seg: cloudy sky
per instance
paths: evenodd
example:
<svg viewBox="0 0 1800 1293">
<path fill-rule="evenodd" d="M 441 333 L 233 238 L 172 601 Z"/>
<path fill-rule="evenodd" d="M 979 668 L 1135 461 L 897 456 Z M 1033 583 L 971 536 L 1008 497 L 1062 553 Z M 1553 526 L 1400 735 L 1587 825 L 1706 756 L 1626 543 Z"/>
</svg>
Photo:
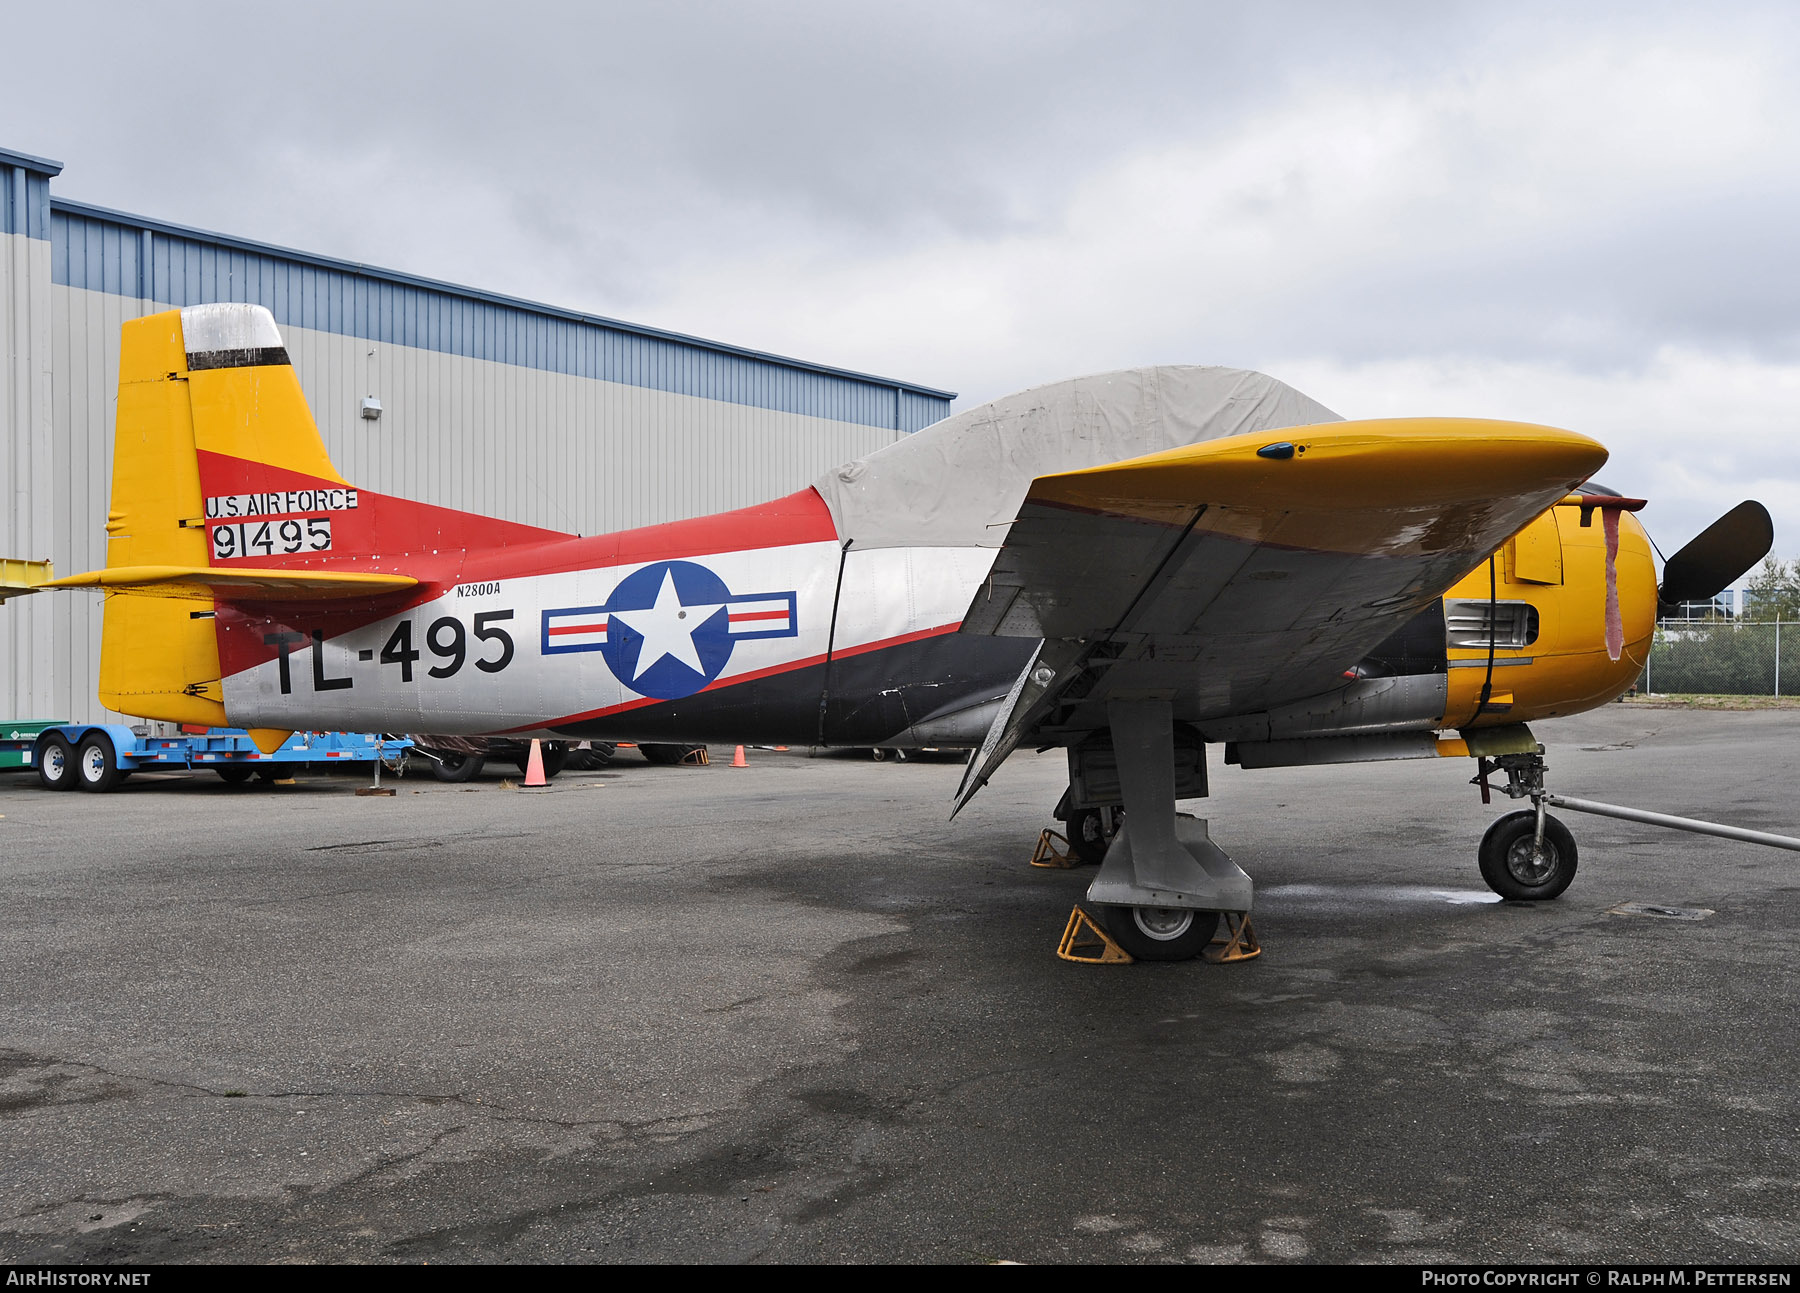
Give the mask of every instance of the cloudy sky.
<svg viewBox="0 0 1800 1293">
<path fill-rule="evenodd" d="M 803 3 L 134 5 L 63 2 L 8 13 L 9 59 L 0 144 L 64 160 L 59 195 L 963 392 L 959 407 L 1041 381 L 1134 364 L 1195 361 L 1256 367 L 1351 416 L 1438 414 L 1525 418 L 1592 433 L 1615 452 L 1602 480 L 1654 500 L 1644 518 L 1668 552 L 1741 497 L 1760 496 L 1776 515 L 1778 553 L 1800 550 L 1800 5 L 1299 4 Z"/>
</svg>

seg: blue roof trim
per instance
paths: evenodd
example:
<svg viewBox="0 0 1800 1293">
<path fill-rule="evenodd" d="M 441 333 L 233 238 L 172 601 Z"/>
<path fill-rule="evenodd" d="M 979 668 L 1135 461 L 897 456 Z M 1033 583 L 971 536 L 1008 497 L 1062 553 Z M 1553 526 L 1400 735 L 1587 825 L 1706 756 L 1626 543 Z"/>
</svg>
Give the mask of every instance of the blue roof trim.
<svg viewBox="0 0 1800 1293">
<path fill-rule="evenodd" d="M 914 431 L 948 415 L 954 393 L 555 307 L 430 279 L 246 240 L 58 198 L 50 200 L 53 274 L 55 283 L 180 306 L 225 300 L 262 303 L 287 325 L 776 410 L 904 431 Z"/>
<path fill-rule="evenodd" d="M 23 168 L 49 178 L 60 174 L 64 168 L 61 162 L 13 150 L 0 148 L 0 166 L 14 166 Z"/>
<path fill-rule="evenodd" d="M 47 240 L 51 237 L 51 200 L 49 194 L 49 178 L 54 172 L 45 172 L 39 167 L 59 164 L 0 150 L 0 234 L 23 234 L 32 239 Z"/>
</svg>

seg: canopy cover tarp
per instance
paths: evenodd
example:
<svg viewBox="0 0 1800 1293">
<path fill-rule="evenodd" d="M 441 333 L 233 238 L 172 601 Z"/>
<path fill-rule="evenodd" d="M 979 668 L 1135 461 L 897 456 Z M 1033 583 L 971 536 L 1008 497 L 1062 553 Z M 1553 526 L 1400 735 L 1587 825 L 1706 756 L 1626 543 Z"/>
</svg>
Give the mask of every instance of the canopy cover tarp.
<svg viewBox="0 0 1800 1293">
<path fill-rule="evenodd" d="M 1338 415 L 1285 384 L 1256 371 L 1210 366 L 1161 366 L 1124 370 L 1067 380 L 1019 392 L 960 413 L 823 475 L 814 486 L 831 511 L 839 536 L 858 549 L 925 546 L 1001 546 L 1033 479 L 1045 475 L 1106 464 L 1220 437 L 1342 420 Z"/>
</svg>

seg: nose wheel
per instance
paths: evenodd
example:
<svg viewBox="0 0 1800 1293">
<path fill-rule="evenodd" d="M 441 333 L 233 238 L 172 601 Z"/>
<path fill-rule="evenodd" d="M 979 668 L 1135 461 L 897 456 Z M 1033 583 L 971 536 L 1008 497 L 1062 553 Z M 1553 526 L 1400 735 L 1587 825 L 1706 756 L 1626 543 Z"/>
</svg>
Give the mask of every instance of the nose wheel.
<svg viewBox="0 0 1800 1293">
<path fill-rule="evenodd" d="M 1578 850 L 1571 831 L 1558 819 L 1545 813 L 1541 842 L 1537 833 L 1538 809 L 1521 809 L 1503 815 L 1492 824 L 1483 837 L 1478 854 L 1481 875 L 1489 887 L 1505 898 L 1526 901 L 1542 901 L 1556 898 L 1571 884 L 1577 870 Z"/>
</svg>

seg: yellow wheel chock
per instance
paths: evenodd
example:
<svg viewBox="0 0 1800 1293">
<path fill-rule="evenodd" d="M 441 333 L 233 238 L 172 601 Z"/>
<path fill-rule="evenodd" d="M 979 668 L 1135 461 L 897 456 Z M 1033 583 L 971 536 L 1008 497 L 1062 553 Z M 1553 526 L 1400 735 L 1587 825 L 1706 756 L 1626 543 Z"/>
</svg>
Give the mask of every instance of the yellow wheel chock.
<svg viewBox="0 0 1800 1293">
<path fill-rule="evenodd" d="M 1030 861 L 1031 866 L 1043 868 L 1070 869 L 1080 865 L 1080 859 L 1073 855 L 1069 839 L 1054 830 L 1046 828 L 1042 832 Z M 1063 848 L 1057 848 L 1059 841 Z"/>
<path fill-rule="evenodd" d="M 1128 964 L 1136 960 L 1116 942 L 1077 904 L 1073 909 L 1057 951 L 1059 958 L 1080 964 Z"/>
<path fill-rule="evenodd" d="M 708 750 L 703 746 L 688 752 L 682 756 L 680 763 L 689 766 L 708 766 L 710 762 Z"/>
<path fill-rule="evenodd" d="M 1215 964 L 1231 963 L 1260 957 L 1262 948 L 1256 936 L 1248 913 L 1222 912 L 1226 936 L 1222 938 L 1216 935 L 1202 953 L 1206 960 Z"/>
</svg>

